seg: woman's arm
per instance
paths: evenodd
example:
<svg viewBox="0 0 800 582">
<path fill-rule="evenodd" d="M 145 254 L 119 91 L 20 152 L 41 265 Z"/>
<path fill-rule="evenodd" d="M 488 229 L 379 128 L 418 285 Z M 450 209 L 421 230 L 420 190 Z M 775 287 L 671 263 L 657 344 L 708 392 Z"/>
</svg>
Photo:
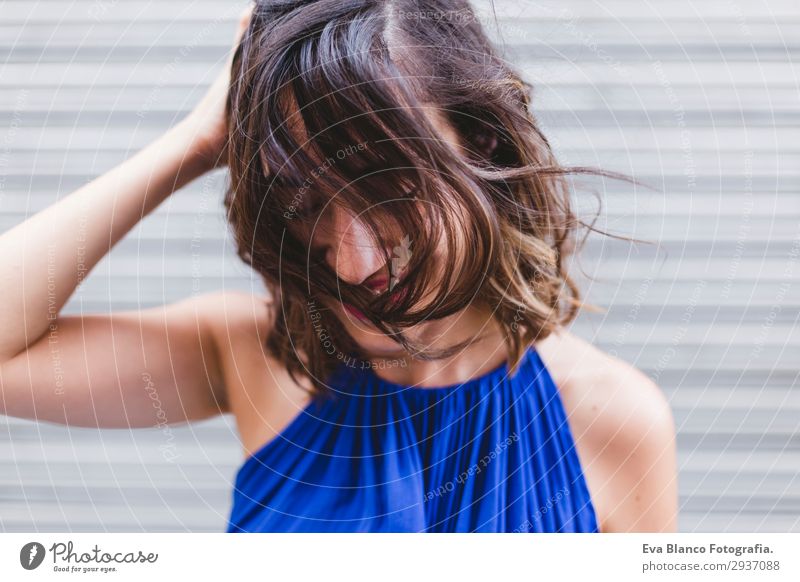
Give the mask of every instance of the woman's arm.
<svg viewBox="0 0 800 582">
<path fill-rule="evenodd" d="M 80 426 L 153 426 L 158 410 L 171 422 L 210 416 L 213 392 L 220 393 L 209 330 L 199 312 L 186 302 L 160 309 L 105 315 L 62 316 L 58 313 L 74 291 L 83 272 L 90 270 L 123 236 L 168 195 L 202 173 L 207 166 L 193 154 L 192 136 L 194 132 L 188 121 L 179 124 L 125 162 L 26 221 L 0 236 L 0 372 L 1 412 L 8 415 Z M 183 386 L 183 398 L 177 395 Z"/>
<path fill-rule="evenodd" d="M 19 354 L 44 335 L 79 283 L 82 275 L 91 270 L 125 234 L 169 195 L 208 170 L 207 163 L 194 153 L 193 138 L 196 132 L 187 118 L 125 162 L 0 236 L 0 319 L 3 323 L 0 333 L 0 362 L 6 361 Z"/>
<path fill-rule="evenodd" d="M 219 412 L 219 375 L 213 356 L 210 313 L 220 297 L 188 300 L 165 308 L 109 315 L 61 316 L 60 312 L 84 276 L 142 219 L 173 192 L 214 167 L 221 156 L 225 136 L 224 97 L 228 82 L 229 65 L 196 109 L 189 116 L 125 162 L 0 236 L 0 403 L 5 414 L 85 425 L 151 424 L 153 390 L 160 391 L 159 401 L 173 406 L 173 421 L 207 416 L 213 407 Z M 248 20 L 244 14 L 237 33 L 237 40 Z"/>
</svg>

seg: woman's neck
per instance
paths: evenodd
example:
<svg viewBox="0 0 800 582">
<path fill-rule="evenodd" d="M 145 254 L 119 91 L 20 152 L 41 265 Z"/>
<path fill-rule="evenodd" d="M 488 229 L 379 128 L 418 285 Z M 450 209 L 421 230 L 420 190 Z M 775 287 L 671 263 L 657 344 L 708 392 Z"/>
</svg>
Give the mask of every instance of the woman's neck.
<svg viewBox="0 0 800 582">
<path fill-rule="evenodd" d="M 372 358 L 378 376 L 387 381 L 398 384 L 421 387 L 432 387 L 456 384 L 478 377 L 496 368 L 508 360 L 507 346 L 500 326 L 489 311 L 472 306 L 452 316 L 433 322 L 427 322 L 424 334 L 415 338 L 416 341 L 432 349 L 442 349 L 475 337 L 480 338 L 464 348 L 454 355 L 440 360 L 421 360 L 412 358 L 404 349 L 390 357 Z M 392 359 L 395 365 L 389 366 L 382 365 Z M 398 361 L 403 365 L 396 365 Z"/>
</svg>

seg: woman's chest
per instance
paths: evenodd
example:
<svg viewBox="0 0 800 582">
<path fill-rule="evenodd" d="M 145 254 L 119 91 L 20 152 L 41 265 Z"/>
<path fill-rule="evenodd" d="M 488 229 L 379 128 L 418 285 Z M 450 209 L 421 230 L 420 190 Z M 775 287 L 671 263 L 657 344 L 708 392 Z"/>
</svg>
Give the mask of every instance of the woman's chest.
<svg viewBox="0 0 800 582">
<path fill-rule="evenodd" d="M 596 525 L 593 509 L 562 410 L 548 393 L 531 386 L 521 391 L 502 385 L 493 390 L 431 395 L 414 392 L 406 396 L 348 397 L 320 406 L 312 404 L 299 411 L 243 464 L 236 477 L 229 531 L 595 531 Z"/>
</svg>

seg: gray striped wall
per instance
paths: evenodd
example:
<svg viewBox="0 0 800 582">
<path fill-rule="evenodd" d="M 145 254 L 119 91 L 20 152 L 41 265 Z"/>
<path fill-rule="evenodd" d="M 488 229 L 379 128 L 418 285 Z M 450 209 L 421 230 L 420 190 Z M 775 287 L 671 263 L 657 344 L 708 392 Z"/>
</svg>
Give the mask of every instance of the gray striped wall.
<svg viewBox="0 0 800 582">
<path fill-rule="evenodd" d="M 595 179 L 581 181 L 576 200 L 588 215 L 597 204 L 587 190 L 596 190 L 604 206 L 599 226 L 611 232 L 650 241 L 641 245 L 592 236 L 577 267 L 588 299 L 606 311 L 581 317 L 574 331 L 642 368 L 662 386 L 673 405 L 679 432 L 681 529 L 685 531 L 800 531 L 800 327 L 800 82 L 796 63 L 800 47 L 800 4 L 795 0 L 662 0 L 554 1 L 497 1 L 498 28 L 509 55 L 536 87 L 535 110 L 563 161 L 628 172 L 651 188 Z M 187 112 L 222 65 L 241 2 L 203 1 L 86 0 L 82 1 L 0 1 L 0 227 L 3 231 L 131 155 Z M 95 431 L 0 418 L 0 531 L 222 531 L 240 452 L 231 417 L 165 430 Z M 224 173 L 217 172 L 179 192 L 124 240 L 84 283 L 67 309 L 72 312 L 146 307 L 217 288 L 251 288 L 257 284 L 232 255 L 220 209 Z M 479 0 L 480 14 L 490 15 L 488 0 Z"/>
</svg>

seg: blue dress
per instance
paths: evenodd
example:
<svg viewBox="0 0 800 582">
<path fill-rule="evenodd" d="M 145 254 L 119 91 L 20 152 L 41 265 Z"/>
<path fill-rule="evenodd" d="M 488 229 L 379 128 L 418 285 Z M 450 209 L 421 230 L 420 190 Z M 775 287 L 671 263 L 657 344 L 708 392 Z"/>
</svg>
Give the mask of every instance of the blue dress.
<svg viewBox="0 0 800 582">
<path fill-rule="evenodd" d="M 336 393 L 333 399 L 310 403 L 285 429 L 244 462 L 236 474 L 228 532 L 597 532 L 597 520 L 558 390 L 534 347 L 529 347 L 515 375 L 509 375 L 507 363 L 464 383 L 435 388 L 410 388 L 381 379 L 374 371 L 341 364 L 328 383 Z"/>
</svg>

